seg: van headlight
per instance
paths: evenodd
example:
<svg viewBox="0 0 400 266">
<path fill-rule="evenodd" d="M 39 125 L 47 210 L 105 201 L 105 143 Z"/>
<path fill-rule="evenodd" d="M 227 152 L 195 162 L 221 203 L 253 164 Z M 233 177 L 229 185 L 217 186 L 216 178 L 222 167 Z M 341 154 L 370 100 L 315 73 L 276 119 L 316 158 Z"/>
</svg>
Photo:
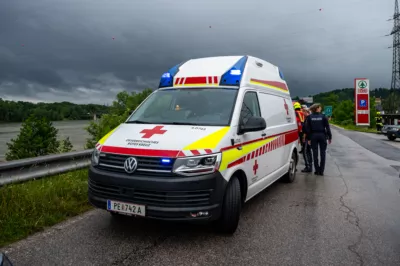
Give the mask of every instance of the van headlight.
<svg viewBox="0 0 400 266">
<path fill-rule="evenodd" d="M 91 159 L 92 165 L 97 166 L 99 163 L 99 161 L 101 145 L 100 145 L 96 147 L 93 151 Z"/>
<path fill-rule="evenodd" d="M 177 158 L 174 164 L 173 172 L 180 175 L 188 176 L 192 176 L 212 173 L 218 170 L 220 165 L 221 159 L 221 153 L 217 153 L 217 154 L 197 156 L 181 158 Z"/>
</svg>

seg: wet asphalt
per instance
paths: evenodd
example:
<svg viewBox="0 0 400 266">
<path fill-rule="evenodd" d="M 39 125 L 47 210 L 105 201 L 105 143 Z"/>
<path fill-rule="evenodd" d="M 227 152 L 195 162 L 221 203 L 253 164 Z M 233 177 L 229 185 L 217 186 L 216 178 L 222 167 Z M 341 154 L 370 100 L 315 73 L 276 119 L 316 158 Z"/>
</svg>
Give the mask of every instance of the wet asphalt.
<svg viewBox="0 0 400 266">
<path fill-rule="evenodd" d="M 167 223 L 128 218 L 121 221 L 114 221 L 106 211 L 93 210 L 5 248 L 7 253 L 16 265 L 195 265 L 395 265 L 400 265 L 400 180 L 399 176 L 400 162 L 400 149 L 364 134 L 333 129 L 334 141 L 328 148 L 325 176 L 306 175 L 298 172 L 296 181 L 292 184 L 276 183 L 248 202 L 243 209 L 239 228 L 233 236 L 224 236 L 216 234 L 209 226 Z"/>
</svg>

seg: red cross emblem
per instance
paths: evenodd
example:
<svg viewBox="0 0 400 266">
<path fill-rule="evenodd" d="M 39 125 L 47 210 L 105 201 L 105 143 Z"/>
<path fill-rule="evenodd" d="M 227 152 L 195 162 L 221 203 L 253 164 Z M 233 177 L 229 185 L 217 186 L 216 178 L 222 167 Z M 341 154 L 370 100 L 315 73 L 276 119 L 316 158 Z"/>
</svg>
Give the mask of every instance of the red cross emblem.
<svg viewBox="0 0 400 266">
<path fill-rule="evenodd" d="M 289 114 L 289 109 L 285 99 L 284 100 L 284 107 L 287 113 L 288 116 Z"/>
<path fill-rule="evenodd" d="M 163 134 L 168 131 L 166 130 L 162 130 L 163 126 L 156 126 L 152 129 L 145 129 L 140 132 L 141 134 L 145 134 L 141 137 L 144 138 L 151 138 L 153 135 L 158 134 L 162 135 Z"/>
<path fill-rule="evenodd" d="M 253 170 L 255 176 L 256 175 L 258 168 L 258 164 L 256 159 L 255 162 L 253 166 Z"/>
</svg>

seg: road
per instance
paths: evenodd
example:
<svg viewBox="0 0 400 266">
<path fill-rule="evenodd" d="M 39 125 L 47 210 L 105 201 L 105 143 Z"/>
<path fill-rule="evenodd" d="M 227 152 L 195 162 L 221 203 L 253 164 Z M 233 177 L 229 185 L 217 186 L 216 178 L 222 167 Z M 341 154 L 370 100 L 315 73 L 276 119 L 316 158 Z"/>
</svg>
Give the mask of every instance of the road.
<svg viewBox="0 0 400 266">
<path fill-rule="evenodd" d="M 128 218 L 121 222 L 116 222 L 104 211 L 94 210 L 5 248 L 16 265 L 195 265 L 375 265 L 400 265 L 400 182 L 399 173 L 395 166 L 400 166 L 400 150 L 393 146 L 378 142 L 360 133 L 333 129 L 334 141 L 328 148 L 328 160 L 324 177 L 298 173 L 296 182 L 292 184 L 276 183 L 245 205 L 238 230 L 233 237 L 217 235 L 207 226 L 162 223 L 143 220 L 133 220 Z M 384 148 L 390 155 L 390 160 L 371 151 L 374 147 L 380 154 Z M 351 138 L 358 138 L 362 146 L 345 135 L 354 134 Z"/>
</svg>

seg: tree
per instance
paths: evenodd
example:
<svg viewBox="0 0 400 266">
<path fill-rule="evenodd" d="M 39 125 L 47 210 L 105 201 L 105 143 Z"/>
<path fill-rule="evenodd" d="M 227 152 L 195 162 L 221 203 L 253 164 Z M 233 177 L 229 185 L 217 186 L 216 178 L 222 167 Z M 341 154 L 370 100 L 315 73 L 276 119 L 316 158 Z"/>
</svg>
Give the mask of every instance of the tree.
<svg viewBox="0 0 400 266">
<path fill-rule="evenodd" d="M 369 107 L 370 105 L 370 127 L 372 128 L 376 128 L 376 112 L 377 114 L 375 99 L 377 99 L 373 96 L 370 96 Z"/>
<path fill-rule="evenodd" d="M 7 161 L 13 160 L 36 157 L 50 154 L 58 152 L 59 145 L 59 141 L 57 139 L 58 130 L 54 127 L 50 121 L 45 118 L 39 118 L 32 114 L 23 122 L 20 132 L 16 139 L 12 139 L 10 143 L 7 143 L 8 149 L 6 156 Z"/>
<path fill-rule="evenodd" d="M 399 93 L 394 90 L 391 90 L 389 95 L 387 98 L 383 99 L 382 106 L 382 107 L 385 112 L 386 113 L 390 114 L 394 114 L 399 110 L 400 104 L 400 97 Z"/>
<path fill-rule="evenodd" d="M 102 116 L 99 121 L 92 121 L 86 129 L 91 137 L 87 139 L 86 148 L 89 149 L 94 148 L 95 144 L 104 136 L 109 132 L 125 121 L 132 112 L 152 93 L 152 89 L 147 89 L 139 93 L 134 92 L 130 93 L 124 91 L 117 94 L 116 99 L 110 108 L 110 112 Z"/>
<path fill-rule="evenodd" d="M 29 114 L 34 114 L 38 117 L 46 117 L 49 121 L 70 120 L 87 120 L 92 118 L 91 113 L 95 113 L 100 115 L 107 112 L 109 108 L 108 106 L 92 104 L 75 104 L 67 102 L 47 103 L 40 103 L 34 104 L 34 103 L 18 101 L 19 102 L 4 100 L 0 98 L 0 122 L 21 122 L 27 119 Z"/>
<path fill-rule="evenodd" d="M 62 153 L 64 153 L 72 151 L 73 146 L 68 136 L 67 138 L 63 139 L 60 144 L 59 148 L 59 152 Z"/>
<path fill-rule="evenodd" d="M 341 102 L 337 104 L 336 108 L 333 109 L 333 116 L 335 121 L 342 125 L 349 125 L 354 124 L 354 105 L 353 101 L 349 100 L 347 100 Z"/>
</svg>

